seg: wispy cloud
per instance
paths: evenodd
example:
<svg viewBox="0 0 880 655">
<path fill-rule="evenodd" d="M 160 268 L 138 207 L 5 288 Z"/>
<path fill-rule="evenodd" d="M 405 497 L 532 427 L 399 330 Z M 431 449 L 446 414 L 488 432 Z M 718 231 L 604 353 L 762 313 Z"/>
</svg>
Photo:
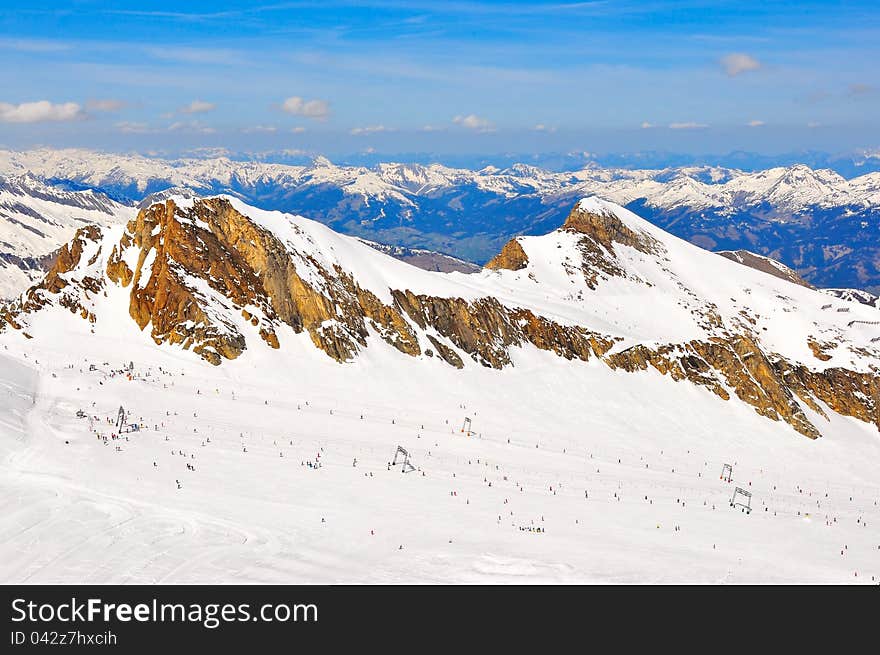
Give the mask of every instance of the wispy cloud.
<svg viewBox="0 0 880 655">
<path fill-rule="evenodd" d="M 554 126 L 549 126 L 542 123 L 538 123 L 533 127 L 533 131 L 542 132 L 553 133 L 558 129 Z"/>
<path fill-rule="evenodd" d="M 195 100 L 178 110 L 180 113 L 189 114 L 205 113 L 214 110 L 217 106 L 213 103 L 199 100 Z"/>
<path fill-rule="evenodd" d="M 765 122 L 761 120 L 752 120 L 747 123 L 747 126 L 752 127 L 760 127 L 765 125 Z"/>
<path fill-rule="evenodd" d="M 350 134 L 355 136 L 366 135 L 385 132 L 391 132 L 395 131 L 394 128 L 389 128 L 383 125 L 372 125 L 374 126 L 358 127 L 350 129 Z"/>
<path fill-rule="evenodd" d="M 281 106 L 282 110 L 289 114 L 303 116 L 315 120 L 323 121 L 329 117 L 330 113 L 329 103 L 325 100 L 318 99 L 306 100 L 299 96 L 293 96 L 286 99 Z"/>
<path fill-rule="evenodd" d="M 143 51 L 154 59 L 163 61 L 199 65 L 217 65 L 226 66 L 244 63 L 247 59 L 246 54 L 237 50 L 218 48 L 186 47 L 169 47 L 157 48 L 149 47 Z"/>
<path fill-rule="evenodd" d="M 127 106 L 127 102 L 116 99 L 93 99 L 86 102 L 87 109 L 91 111 L 106 112 L 116 112 L 121 110 Z"/>
<path fill-rule="evenodd" d="M 475 114 L 469 114 L 467 115 L 458 115 L 453 118 L 453 123 L 454 123 L 468 129 L 480 132 L 490 132 L 495 130 L 494 125 L 486 118 L 480 117 Z"/>
<path fill-rule="evenodd" d="M 762 67 L 761 62 L 753 56 L 743 53 L 732 53 L 725 56 L 720 59 L 720 64 L 725 73 L 730 77 L 734 77 L 746 72 L 758 70 Z"/>
<path fill-rule="evenodd" d="M 4 38 L 0 40 L 0 49 L 4 49 L 29 53 L 47 53 L 60 52 L 70 50 L 72 46 L 68 43 L 60 41 L 39 39 L 12 39 Z"/>
<path fill-rule="evenodd" d="M 677 130 L 700 129 L 706 128 L 709 126 L 706 124 L 695 122 L 674 122 L 669 124 L 669 129 Z"/>
<path fill-rule="evenodd" d="M 166 128 L 168 132 L 190 132 L 200 134 L 212 134 L 217 131 L 213 128 L 205 125 L 198 121 L 179 121 L 174 123 L 173 123 Z"/>
<path fill-rule="evenodd" d="M 119 132 L 131 134 L 144 134 L 157 131 L 148 126 L 146 123 L 138 122 L 121 121 L 114 124 L 114 128 Z"/>
<path fill-rule="evenodd" d="M 643 121 L 641 124 L 641 129 L 649 129 L 655 127 L 654 124 L 651 123 L 647 121 Z"/>
<path fill-rule="evenodd" d="M 138 17 L 155 18 L 164 18 L 196 22 L 213 19 L 225 19 L 241 15 L 241 11 L 196 12 L 171 11 L 155 10 L 111 10 L 106 13 Z"/>
<path fill-rule="evenodd" d="M 27 102 L 19 104 L 0 103 L 0 122 L 19 123 L 56 122 L 78 120 L 85 118 L 85 114 L 79 104 L 71 102 L 55 104 L 43 99 L 43 101 Z"/>
<path fill-rule="evenodd" d="M 247 127 L 241 129 L 242 133 L 248 134 L 261 133 L 273 133 L 277 132 L 278 127 L 270 125 L 257 125 L 253 126 Z"/>
</svg>

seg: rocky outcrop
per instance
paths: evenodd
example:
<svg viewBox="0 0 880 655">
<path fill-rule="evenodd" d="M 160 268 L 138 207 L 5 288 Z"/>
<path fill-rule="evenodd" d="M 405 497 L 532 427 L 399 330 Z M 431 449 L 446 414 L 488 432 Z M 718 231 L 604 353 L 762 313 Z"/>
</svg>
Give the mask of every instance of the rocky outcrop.
<svg viewBox="0 0 880 655">
<path fill-rule="evenodd" d="M 613 252 L 613 244 L 617 243 L 631 247 L 645 253 L 654 254 L 661 252 L 665 249 L 662 244 L 649 234 L 631 229 L 613 212 L 609 210 L 585 208 L 582 204 L 578 204 L 567 217 L 562 227 L 564 231 L 579 233 L 589 237 L 601 245 L 607 250 Z"/>
<path fill-rule="evenodd" d="M 502 249 L 499 253 L 485 264 L 485 268 L 496 270 L 504 269 L 507 270 L 521 270 L 527 266 L 529 260 L 527 255 L 517 239 L 511 239 Z"/>
<path fill-rule="evenodd" d="M 624 277 L 641 282 L 642 280 L 624 269 L 619 263 L 614 244 L 631 247 L 644 253 L 662 256 L 665 252 L 665 247 L 648 233 L 631 229 L 613 212 L 598 206 L 594 207 L 578 203 L 569 215 L 560 230 L 578 236 L 576 246 L 580 256 L 580 269 L 587 285 L 592 290 L 597 289 L 601 280 L 613 277 Z"/>
<path fill-rule="evenodd" d="M 822 435 L 808 418 L 798 403 L 799 399 L 823 417 L 825 413 L 817 399 L 840 414 L 855 417 L 880 427 L 880 370 L 873 373 L 858 373 L 843 369 L 812 370 L 802 365 L 793 365 L 784 359 L 768 357 L 751 337 L 737 335 L 726 339 L 719 338 L 651 348 L 641 345 L 617 352 L 605 358 L 609 366 L 632 372 L 646 369 L 650 366 L 675 380 L 686 380 L 708 388 L 724 400 L 730 399 L 729 388 L 742 401 L 752 406 L 758 414 L 774 420 L 783 420 L 812 440 Z"/>
<path fill-rule="evenodd" d="M 461 370 L 464 366 L 464 363 L 457 353 L 450 347 L 442 343 L 432 335 L 429 334 L 425 336 L 433 346 L 437 349 L 438 355 L 440 357 L 449 364 Z M 432 356 L 433 352 L 429 349 L 425 351 L 427 355 Z"/>
<path fill-rule="evenodd" d="M 832 356 L 828 354 L 828 351 L 836 348 L 836 344 L 830 343 L 819 342 L 809 337 L 807 344 L 816 359 L 824 362 L 832 359 Z"/>
<path fill-rule="evenodd" d="M 853 417 L 880 427 L 880 370 L 874 370 L 869 373 L 859 373 L 841 368 L 830 368 L 818 371 L 801 365 L 794 365 L 785 361 L 778 361 L 775 365 L 786 384 L 790 388 L 805 402 L 824 415 L 822 410 L 815 406 L 815 398 L 839 414 Z"/>
<path fill-rule="evenodd" d="M 30 288 L 18 299 L 0 306 L 0 329 L 7 325 L 15 329 L 23 329 L 18 319 L 23 315 L 35 312 L 50 304 L 57 304 L 91 322 L 96 320 L 94 314 L 83 304 L 82 299 L 100 292 L 104 284 L 103 276 L 91 274 L 87 269 L 97 260 L 101 253 L 100 240 L 103 234 L 100 227 L 93 225 L 89 225 L 78 230 L 70 242 L 58 250 L 53 264 L 40 282 Z M 84 256 L 89 248 L 95 251 L 84 261 Z M 76 279 L 72 279 L 72 273 L 79 273 Z"/>
<path fill-rule="evenodd" d="M 773 259 L 745 250 L 737 250 L 735 251 L 720 251 L 716 253 L 730 260 L 795 284 L 809 288 L 815 288 L 795 271 L 789 267 Z"/>
</svg>

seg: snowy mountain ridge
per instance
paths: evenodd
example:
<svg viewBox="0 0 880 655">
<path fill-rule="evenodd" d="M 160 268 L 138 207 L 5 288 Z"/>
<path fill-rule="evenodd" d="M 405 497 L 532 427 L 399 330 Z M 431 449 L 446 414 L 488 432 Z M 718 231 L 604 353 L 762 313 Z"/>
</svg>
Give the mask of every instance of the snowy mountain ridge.
<svg viewBox="0 0 880 655">
<path fill-rule="evenodd" d="M 105 226 L 125 222 L 134 215 L 135 210 L 112 200 L 103 194 L 91 190 L 67 191 L 45 184 L 28 172 L 20 176 L 0 177 L 0 299 L 19 292 L 41 277 L 47 264 L 51 264 L 52 253 L 61 245 L 72 238 L 78 228 L 91 224 Z"/>
<path fill-rule="evenodd" d="M 447 167 L 441 164 L 381 163 L 373 167 L 335 165 L 324 157 L 316 157 L 310 166 L 231 160 L 225 157 L 166 160 L 138 155 L 122 155 L 75 149 L 61 150 L 42 149 L 22 152 L 0 150 L 0 170 L 23 174 L 29 172 L 45 179 L 65 180 L 98 189 L 129 190 L 134 201 L 173 185 L 207 193 L 220 187 L 253 187 L 270 184 L 281 187 L 332 184 L 348 195 L 359 195 L 380 201 L 394 198 L 405 204 L 409 195 L 429 195 L 441 189 L 464 184 L 510 198 L 528 191 L 546 196 L 569 190 L 571 195 L 597 194 L 623 206 L 638 198 L 649 198 L 649 206 L 670 209 L 684 204 L 691 208 L 720 208 L 732 213 L 739 208 L 767 202 L 784 211 L 796 212 L 810 206 L 831 207 L 845 206 L 880 207 L 880 173 L 872 172 L 848 180 L 830 169 L 814 170 L 803 164 L 773 168 L 753 173 L 717 167 L 686 167 L 667 169 L 605 169 L 593 166 L 570 172 L 554 172 L 520 163 L 505 169 L 489 168 L 474 170 Z"/>
<path fill-rule="evenodd" d="M 596 198 L 580 200 L 559 229 L 545 235 L 513 239 L 479 274 L 435 273 L 417 269 L 304 217 L 256 209 L 229 195 L 207 198 L 173 198 L 141 210 L 126 226 L 84 227 L 63 251 L 44 280 L 0 311 L 7 334 L 50 340 L 58 329 L 85 335 L 121 331 L 130 339 L 190 350 L 212 365 L 251 356 L 249 351 L 267 349 L 297 357 L 316 350 L 341 363 L 354 362 L 382 348 L 424 362 L 436 359 L 456 369 L 479 366 L 500 371 L 515 366 L 518 351 L 546 351 L 572 363 L 581 362 L 636 374 L 648 370 L 702 388 L 726 401 L 746 403 L 765 418 L 784 421 L 806 437 L 817 438 L 830 411 L 880 426 L 880 335 L 875 308 L 839 300 L 706 252 L 661 230 L 618 205 Z"/>
</svg>

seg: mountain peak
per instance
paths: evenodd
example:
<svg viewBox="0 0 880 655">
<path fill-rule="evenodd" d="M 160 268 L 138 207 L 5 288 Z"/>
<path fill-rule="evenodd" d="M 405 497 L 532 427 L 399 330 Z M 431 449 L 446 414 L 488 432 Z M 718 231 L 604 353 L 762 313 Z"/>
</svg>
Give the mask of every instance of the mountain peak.
<svg viewBox="0 0 880 655">
<path fill-rule="evenodd" d="M 645 222 L 617 204 L 594 197 L 589 197 L 579 201 L 566 219 L 561 229 L 582 234 L 591 237 L 608 249 L 615 243 L 620 243 L 644 252 L 653 252 L 660 247 L 659 242 L 637 224 Z"/>
<path fill-rule="evenodd" d="M 334 168 L 334 164 L 330 160 L 324 156 L 318 155 L 312 159 L 311 163 L 310 168 L 316 169 L 321 168 Z"/>
</svg>

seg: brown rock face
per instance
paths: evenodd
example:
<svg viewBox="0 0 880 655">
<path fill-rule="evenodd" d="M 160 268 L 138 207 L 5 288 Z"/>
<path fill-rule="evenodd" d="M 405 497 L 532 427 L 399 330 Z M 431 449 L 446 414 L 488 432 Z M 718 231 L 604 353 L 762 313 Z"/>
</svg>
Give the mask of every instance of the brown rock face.
<svg viewBox="0 0 880 655">
<path fill-rule="evenodd" d="M 808 339 L 807 343 L 813 354 L 819 361 L 829 361 L 833 357 L 825 352 L 834 348 L 836 344 L 820 343 L 813 339 Z"/>
<path fill-rule="evenodd" d="M 306 252 L 301 260 L 317 270 L 325 285 L 319 291 L 297 273 L 297 263 L 278 238 L 239 213 L 224 198 L 196 201 L 191 209 L 182 210 L 171 201 L 142 210 L 110 257 L 107 270 L 108 277 L 122 286 L 131 286 L 130 314 L 142 330 L 151 325 L 151 335 L 157 343 L 181 343 L 214 364 L 237 357 L 246 347 L 246 340 L 235 323 L 217 312 L 215 306 L 236 308 L 271 348 L 280 347 L 276 332 L 279 323 L 289 325 L 296 334 L 307 330 L 313 343 L 339 362 L 351 359 L 366 343 L 368 323 L 382 338 L 405 354 L 417 355 L 421 352 L 417 337 L 395 309 L 382 304 L 374 294 L 365 290 L 341 270 L 328 271 Z M 139 248 L 137 268 L 131 273 L 120 256 L 127 247 Z"/>
<path fill-rule="evenodd" d="M 517 239 L 512 239 L 504 246 L 499 254 L 486 263 L 485 268 L 496 270 L 502 269 L 511 270 L 520 270 L 524 268 L 528 265 L 528 257 Z"/>
<path fill-rule="evenodd" d="M 566 232 L 580 236 L 576 246 L 580 254 L 581 264 L 580 268 L 588 287 L 595 290 L 602 278 L 625 277 L 638 281 L 642 281 L 622 268 L 617 258 L 615 244 L 632 247 L 644 253 L 661 256 L 665 254 L 665 247 L 651 235 L 630 229 L 611 211 L 588 211 L 577 205 L 570 213 L 561 229 Z"/>
<path fill-rule="evenodd" d="M 794 365 L 782 360 L 776 363 L 776 367 L 790 388 L 806 403 L 824 415 L 823 411 L 817 406 L 815 399 L 820 400 L 834 411 L 842 415 L 854 417 L 880 427 L 880 369 L 869 373 L 859 373 L 840 368 L 831 368 L 820 371 L 814 371 L 802 365 Z"/>
<path fill-rule="evenodd" d="M 83 261 L 83 254 L 88 245 L 99 242 L 103 234 L 99 227 L 92 225 L 78 229 L 70 243 L 59 249 L 53 264 L 41 282 L 31 287 L 17 300 L 0 306 L 0 331 L 7 325 L 15 329 L 23 329 L 17 318 L 24 314 L 35 312 L 53 302 L 91 322 L 96 321 L 95 317 L 82 303 L 82 295 L 87 298 L 100 292 L 104 284 L 103 277 L 85 274 L 73 284 L 68 278 L 75 271 L 86 268 L 94 263 L 100 255 L 100 246 L 88 261 Z"/>
<path fill-rule="evenodd" d="M 568 216 L 562 227 L 563 230 L 579 233 L 589 237 L 599 243 L 607 250 L 613 252 L 613 244 L 618 243 L 632 247 L 645 253 L 658 253 L 664 250 L 662 244 L 648 234 L 634 231 L 627 226 L 613 212 L 601 212 L 588 211 L 576 206 Z"/>
<path fill-rule="evenodd" d="M 725 386 L 732 389 L 740 400 L 754 407 L 757 413 L 773 420 L 784 420 L 801 433 L 813 439 L 822 436 L 797 403 L 798 398 L 821 416 L 827 416 L 817 401 L 821 401 L 841 415 L 855 417 L 880 427 L 880 369 L 866 374 L 838 368 L 815 371 L 799 364 L 795 365 L 780 357 L 769 357 L 750 336 L 734 335 L 728 338 L 715 338 L 708 341 L 694 341 L 681 345 L 672 345 L 651 349 L 641 345 L 607 356 L 604 360 L 613 368 L 621 368 L 628 371 L 645 370 L 649 365 L 676 380 L 686 379 L 708 388 L 725 400 L 730 398 Z"/>
</svg>

